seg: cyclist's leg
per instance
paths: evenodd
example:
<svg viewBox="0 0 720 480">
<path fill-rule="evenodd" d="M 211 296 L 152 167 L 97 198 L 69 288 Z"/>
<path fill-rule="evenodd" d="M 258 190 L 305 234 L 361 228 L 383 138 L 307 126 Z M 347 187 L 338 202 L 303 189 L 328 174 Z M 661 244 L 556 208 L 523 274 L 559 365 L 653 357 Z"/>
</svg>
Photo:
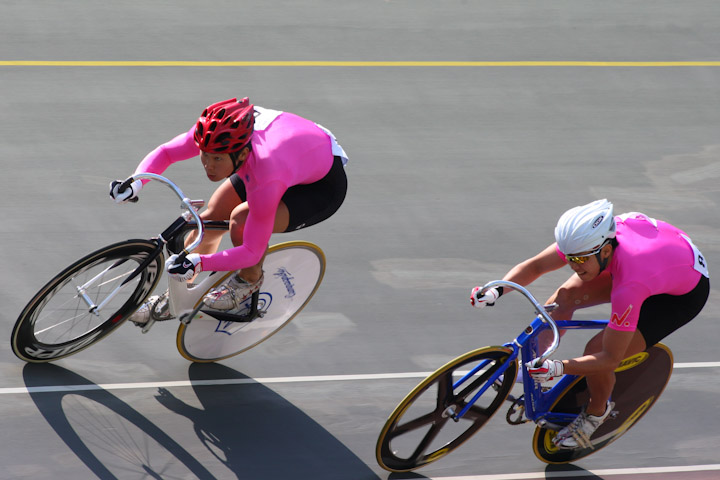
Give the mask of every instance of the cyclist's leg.
<svg viewBox="0 0 720 480">
<path fill-rule="evenodd" d="M 557 303 L 558 307 L 552 312 L 552 317 L 557 320 L 570 320 L 576 310 L 593 306 L 609 302 L 612 285 L 612 279 L 609 272 L 604 272 L 592 280 L 587 282 L 582 280 L 575 273 L 556 290 L 546 303 Z"/>
<path fill-rule="evenodd" d="M 606 411 L 606 404 L 611 395 L 615 385 L 615 373 L 613 369 L 612 371 L 589 375 L 586 376 L 587 383 L 590 394 L 590 400 L 587 406 L 586 410 L 590 415 L 600 416 Z M 632 356 L 645 350 L 647 346 L 644 338 L 640 331 L 636 330 L 633 335 L 631 342 L 628 346 L 623 358 L 627 358 Z M 591 355 L 603 351 L 603 342 L 607 328 L 594 336 L 587 344 L 584 351 L 584 355 Z"/>
<path fill-rule="evenodd" d="M 654 345 L 695 318 L 702 310 L 706 303 L 709 295 L 709 281 L 707 277 L 701 276 L 696 286 L 686 294 L 677 296 L 666 294 L 655 295 L 648 298 L 644 301 L 639 314 L 638 329 L 643 335 L 648 346 Z"/>
<path fill-rule="evenodd" d="M 610 302 L 610 295 L 612 287 L 612 279 L 607 271 L 587 283 L 574 274 L 557 289 L 547 300 L 546 304 L 556 303 L 558 306 L 550 313 L 555 320 L 571 320 L 576 310 Z M 548 329 L 539 335 L 539 347 L 542 352 L 549 346 L 552 340 L 552 333 Z M 565 331 L 560 331 L 562 336 Z"/>
<path fill-rule="evenodd" d="M 227 179 L 215 191 L 208 202 L 207 207 L 200 215 L 203 220 L 220 221 L 225 220 L 229 220 L 234 209 L 244 201 L 240 193 L 236 187 L 236 182 Z M 195 249 L 194 253 L 203 254 L 211 254 L 216 252 L 219 246 L 225 232 L 221 230 L 206 230 L 201 244 Z M 186 245 L 190 244 L 195 238 L 196 232 L 193 231 L 186 239 Z"/>
<path fill-rule="evenodd" d="M 570 320 L 576 310 L 610 302 L 610 297 L 612 286 L 612 279 L 608 272 L 605 272 L 587 283 L 574 274 L 548 299 L 547 303 L 557 303 L 558 307 L 550 313 L 555 320 Z M 588 408 L 588 412 L 605 411 L 605 404 L 614 384 L 614 375 L 611 371 L 609 374 L 587 377 L 588 387 L 591 393 L 591 400 Z M 585 355 L 602 351 L 602 331 L 587 344 Z M 549 330 L 540 334 L 539 339 L 541 350 L 546 349 L 552 339 Z M 591 351 L 587 350 L 592 344 Z"/>
<path fill-rule="evenodd" d="M 649 347 L 654 345 L 671 333 L 684 325 L 697 316 L 704 306 L 709 293 L 709 281 L 702 276 L 696 287 L 687 294 L 678 296 L 666 294 L 655 295 L 648 298 L 643 302 L 639 315 L 638 327 L 622 358 L 627 358 L 644 351 Z M 595 415 L 600 414 L 605 411 L 605 403 L 612 393 L 615 383 L 615 371 L 587 376 L 587 382 L 591 397 L 590 402 L 587 408 L 588 413 Z M 607 329 L 599 333 L 588 342 L 585 351 L 585 356 L 603 351 L 603 343 Z"/>
<path fill-rule="evenodd" d="M 287 189 L 280 202 L 276 214 L 272 233 L 280 233 L 300 230 L 324 221 L 335 213 L 343 203 L 347 192 L 347 181 L 341 157 L 336 156 L 328 173 L 317 182 L 305 185 L 296 185 Z M 233 245 L 237 246 L 243 244 L 243 230 L 249 211 L 247 203 L 239 204 L 232 212 L 230 229 Z M 257 281 L 262 275 L 263 257 L 258 265 L 244 269 L 240 273 L 240 277 L 250 282 Z M 236 190 L 244 192 L 244 186 L 239 178 L 233 181 Z"/>
<path fill-rule="evenodd" d="M 249 207 L 247 202 L 243 202 L 235 207 L 230 215 L 230 232 L 231 240 L 234 246 L 239 246 L 243 244 L 243 236 L 244 228 L 249 212 Z M 281 233 L 287 231 L 290 216 L 287 205 L 281 200 L 274 218 L 273 233 Z M 239 271 L 239 276 L 249 283 L 255 283 L 262 277 L 262 267 L 267 250 L 266 250 L 258 264 L 243 269 Z"/>
</svg>

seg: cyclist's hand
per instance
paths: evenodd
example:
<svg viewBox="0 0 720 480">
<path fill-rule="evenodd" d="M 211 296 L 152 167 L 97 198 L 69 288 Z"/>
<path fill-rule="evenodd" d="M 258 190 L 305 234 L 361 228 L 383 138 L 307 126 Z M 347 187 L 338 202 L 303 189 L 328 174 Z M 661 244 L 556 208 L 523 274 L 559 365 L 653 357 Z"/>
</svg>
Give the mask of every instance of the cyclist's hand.
<svg viewBox="0 0 720 480">
<path fill-rule="evenodd" d="M 525 364 L 530 375 L 537 383 L 541 383 L 553 380 L 554 377 L 558 377 L 563 375 L 564 367 L 562 361 L 558 360 L 546 360 L 536 367 L 537 358 Z"/>
<path fill-rule="evenodd" d="M 176 254 L 169 257 L 165 264 L 167 272 L 171 278 L 177 281 L 184 281 L 186 282 L 202 271 L 200 255 L 192 253 L 181 259 L 179 255 Z"/>
<path fill-rule="evenodd" d="M 500 294 L 497 288 L 491 288 L 487 290 L 484 294 L 480 294 L 482 287 L 476 285 L 471 292 L 471 296 L 470 300 L 472 305 L 477 308 L 481 308 L 487 306 L 493 306 L 495 301 L 499 298 Z"/>
<path fill-rule="evenodd" d="M 137 180 L 131 183 L 128 187 L 121 191 L 120 188 L 125 181 L 119 180 L 114 180 L 110 185 L 110 190 L 109 194 L 116 203 L 125 203 L 129 201 L 137 201 L 137 196 L 143 185 L 142 180 Z"/>
</svg>

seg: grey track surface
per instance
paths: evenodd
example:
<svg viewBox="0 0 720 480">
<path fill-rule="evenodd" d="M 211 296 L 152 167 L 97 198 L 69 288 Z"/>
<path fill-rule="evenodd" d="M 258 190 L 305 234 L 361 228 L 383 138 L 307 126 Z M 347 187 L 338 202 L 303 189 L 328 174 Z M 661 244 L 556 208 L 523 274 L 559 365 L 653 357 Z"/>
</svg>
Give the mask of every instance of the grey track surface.
<svg viewBox="0 0 720 480">
<path fill-rule="evenodd" d="M 504 298 L 495 309 L 472 311 L 467 300 L 471 287 L 499 277 L 510 267 L 550 243 L 556 218 L 567 208 L 605 196 L 621 211 L 637 210 L 673 222 L 688 231 L 715 271 L 720 262 L 720 165 L 719 67 L 249 67 L 237 68 L 0 66 L 0 190 L 5 200 L 0 322 L 7 339 L 0 344 L 0 388 L 79 384 L 103 384 L 223 378 L 259 378 L 429 371 L 474 347 L 504 343 L 521 331 L 531 313 L 520 298 Z M 9 350 L 10 331 L 23 305 L 52 275 L 85 253 L 118 240 L 156 235 L 178 212 L 164 188 L 147 187 L 137 205 L 116 206 L 106 197 L 109 180 L 126 177 L 149 150 L 188 128 L 208 102 L 247 94 L 258 105 L 299 113 L 332 129 L 351 157 L 349 195 L 341 211 L 325 224 L 274 240 L 305 239 L 323 246 L 330 265 L 323 285 L 304 313 L 275 337 L 247 353 L 214 365 L 191 365 L 176 353 L 174 324 L 160 324 L 145 336 L 129 325 L 96 346 L 53 365 L 24 365 Z M 0 60 L 280 60 L 717 61 L 720 48 L 720 3 L 713 1 L 596 2 L 592 1 L 508 2 L 446 0 L 144 2 L 6 1 L 0 5 Z M 183 387 L 2 395 L 0 479 L 80 478 L 359 479 L 389 478 L 374 462 L 374 444 L 386 417 L 418 379 Z M 576 464 L 584 470 L 718 463 L 717 368 L 676 370 L 661 401 L 635 429 L 602 452 Z M 510 427 L 499 416 L 458 451 L 419 472 L 415 478 L 547 471 L 531 452 L 529 426 Z M 678 362 L 718 362 L 720 297 L 715 291 L 701 316 L 667 340 Z M 166 172 L 193 198 L 208 198 L 213 190 L 194 159 Z M 543 300 L 568 271 L 534 283 L 533 290 Z M 578 353 L 583 341 L 568 339 L 563 348 Z M 587 316 L 607 314 L 598 308 Z"/>
</svg>

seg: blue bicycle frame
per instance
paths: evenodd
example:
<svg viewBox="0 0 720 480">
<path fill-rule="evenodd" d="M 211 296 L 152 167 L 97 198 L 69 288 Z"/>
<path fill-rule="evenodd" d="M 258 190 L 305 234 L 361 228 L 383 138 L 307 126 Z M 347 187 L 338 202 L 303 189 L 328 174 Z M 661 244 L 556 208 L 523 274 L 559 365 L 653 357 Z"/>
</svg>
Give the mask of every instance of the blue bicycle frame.
<svg viewBox="0 0 720 480">
<path fill-rule="evenodd" d="M 555 306 L 551 305 L 540 305 L 534 297 L 524 287 L 509 281 L 493 281 L 484 286 L 482 292 L 494 287 L 509 287 L 520 292 L 533 304 L 538 315 L 518 337 L 504 346 L 512 349 L 512 353 L 459 413 L 452 413 L 452 418 L 457 422 L 475 403 L 506 371 L 509 366 L 519 358 L 520 368 L 524 380 L 530 378 L 525 364 L 537 358 L 541 363 L 556 350 L 559 344 L 560 330 L 581 329 L 605 329 L 609 320 L 565 320 L 555 321 L 547 314 Z M 528 421 L 533 421 L 541 427 L 557 429 L 571 422 L 578 415 L 571 413 L 555 413 L 550 411 L 559 397 L 577 381 L 578 375 L 566 375 L 548 391 L 533 381 L 523 381 L 524 399 L 524 414 Z M 551 346 L 540 356 L 538 348 L 538 337 L 541 332 L 551 328 L 554 337 Z M 486 360 L 467 373 L 453 385 L 454 390 L 489 364 L 491 360 Z"/>
</svg>

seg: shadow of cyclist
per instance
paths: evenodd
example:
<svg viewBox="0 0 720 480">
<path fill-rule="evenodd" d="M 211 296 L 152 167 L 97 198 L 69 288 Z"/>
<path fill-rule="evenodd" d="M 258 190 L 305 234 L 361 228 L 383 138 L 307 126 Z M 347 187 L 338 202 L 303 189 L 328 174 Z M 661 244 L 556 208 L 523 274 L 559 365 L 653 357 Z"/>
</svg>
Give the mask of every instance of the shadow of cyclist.
<svg viewBox="0 0 720 480">
<path fill-rule="evenodd" d="M 241 379 L 249 381 L 241 384 L 211 385 L 194 384 L 193 389 L 203 408 L 190 406 L 165 389 L 160 388 L 156 399 L 168 409 L 192 421 L 197 435 L 209 451 L 240 478 L 303 478 L 340 480 L 345 479 L 361 480 L 379 478 L 345 446 L 311 418 L 275 392 L 232 369 L 220 364 L 206 364 L 194 363 L 189 368 L 189 378 L 193 381 L 228 379 Z"/>
<path fill-rule="evenodd" d="M 130 474 L 140 478 L 165 478 L 169 468 L 185 471 L 184 475 L 191 473 L 198 479 L 216 479 L 204 466 L 167 434 L 122 400 L 83 377 L 54 364 L 27 364 L 23 369 L 24 381 L 36 406 L 48 423 L 78 458 L 99 478 L 119 478 Z M 68 389 L 67 385 L 77 385 L 78 389 Z M 168 462 L 168 457 L 173 457 L 179 461 Z"/>
</svg>

